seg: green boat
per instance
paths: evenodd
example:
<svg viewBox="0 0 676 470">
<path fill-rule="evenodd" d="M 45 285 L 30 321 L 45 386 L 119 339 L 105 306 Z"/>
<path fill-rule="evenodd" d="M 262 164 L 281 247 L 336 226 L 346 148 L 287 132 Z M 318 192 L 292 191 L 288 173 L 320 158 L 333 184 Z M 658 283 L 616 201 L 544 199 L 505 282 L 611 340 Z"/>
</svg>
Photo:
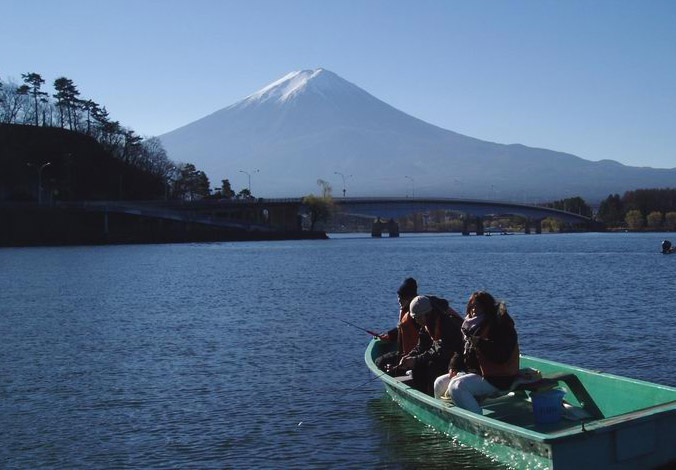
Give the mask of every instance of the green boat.
<svg viewBox="0 0 676 470">
<path fill-rule="evenodd" d="M 539 424 L 535 422 L 531 397 L 532 391 L 520 389 L 500 397 L 485 400 L 482 405 L 485 414 L 479 415 L 457 407 L 447 401 L 436 399 L 409 386 L 407 377 L 391 377 L 376 367 L 374 360 L 383 354 L 392 350 L 396 345 L 373 339 L 365 352 L 365 359 L 369 369 L 381 379 L 393 400 L 420 421 L 450 436 L 459 443 L 472 447 L 498 461 L 518 469 L 531 469 L 576 470 L 676 468 L 676 388 L 584 369 L 533 357 L 521 356 L 521 367 L 538 369 L 542 374 L 543 380 L 530 386 L 555 383 L 564 391 L 565 412 L 562 419 L 555 423 Z"/>
</svg>

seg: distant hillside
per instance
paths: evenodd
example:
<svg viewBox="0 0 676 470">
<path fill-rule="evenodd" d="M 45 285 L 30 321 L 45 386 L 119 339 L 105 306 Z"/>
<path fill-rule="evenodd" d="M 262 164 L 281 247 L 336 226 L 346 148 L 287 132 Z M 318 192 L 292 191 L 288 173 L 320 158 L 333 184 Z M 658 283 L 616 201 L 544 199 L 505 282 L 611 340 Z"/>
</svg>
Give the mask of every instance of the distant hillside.
<svg viewBox="0 0 676 470">
<path fill-rule="evenodd" d="M 56 200 L 139 200 L 158 199 L 164 197 L 164 185 L 162 179 L 130 165 L 112 156 L 93 138 L 82 134 L 58 128 L 0 124 L 0 201 L 37 201 L 38 174 L 37 167 L 50 162 L 42 171 L 43 201 Z"/>
<path fill-rule="evenodd" d="M 245 171 L 261 170 L 252 176 L 253 193 L 258 196 L 297 196 L 317 191 L 316 181 L 319 177 L 332 183 L 335 195 L 341 195 L 343 183 L 340 173 L 346 175 L 347 196 L 430 196 L 496 198 L 523 202 L 548 201 L 579 195 L 590 201 L 599 201 L 608 195 L 642 187 L 667 187 L 676 184 L 676 170 L 631 167 L 609 160 L 589 161 L 570 154 L 516 144 L 507 145 L 480 140 L 437 127 L 399 111 L 330 71 L 318 69 L 294 72 L 236 103 L 160 137 L 172 160 L 192 162 L 206 172 L 211 182 L 229 178 L 234 186 L 247 186 Z"/>
</svg>

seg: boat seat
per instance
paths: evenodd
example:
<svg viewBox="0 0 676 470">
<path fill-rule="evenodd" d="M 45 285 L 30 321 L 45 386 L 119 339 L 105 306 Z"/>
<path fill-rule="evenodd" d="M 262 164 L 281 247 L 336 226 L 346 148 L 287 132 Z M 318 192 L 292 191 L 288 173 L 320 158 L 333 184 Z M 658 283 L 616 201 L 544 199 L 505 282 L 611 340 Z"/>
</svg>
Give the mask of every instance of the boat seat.
<svg viewBox="0 0 676 470">
<path fill-rule="evenodd" d="M 527 391 L 532 393 L 541 392 L 556 387 L 561 382 L 566 384 L 577 400 L 582 408 L 593 417 L 597 419 L 606 418 L 582 383 L 576 375 L 571 373 L 554 373 L 543 376 L 540 380 L 520 384 L 511 391 L 517 392 L 521 391 L 523 392 Z"/>
</svg>

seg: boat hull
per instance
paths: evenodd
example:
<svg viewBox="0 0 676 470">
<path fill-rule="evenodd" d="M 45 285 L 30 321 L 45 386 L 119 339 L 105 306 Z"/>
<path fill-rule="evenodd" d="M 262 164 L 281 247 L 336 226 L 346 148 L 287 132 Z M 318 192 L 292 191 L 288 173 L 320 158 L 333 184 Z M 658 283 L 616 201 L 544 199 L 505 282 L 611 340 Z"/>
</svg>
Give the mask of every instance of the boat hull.
<svg viewBox="0 0 676 470">
<path fill-rule="evenodd" d="M 532 367 L 539 365 L 543 372 L 565 369 L 575 370 L 587 383 L 598 376 L 613 383 L 621 378 L 631 384 L 624 387 L 646 387 L 646 393 L 652 393 L 660 403 L 636 411 L 619 410 L 615 415 L 611 405 L 598 404 L 609 417 L 559 425 L 537 425 L 533 423 L 519 426 L 486 416 L 477 415 L 422 393 L 377 369 L 372 361 L 389 348 L 388 344 L 373 340 L 366 352 L 365 359 L 370 369 L 380 376 L 390 397 L 405 410 L 422 422 L 446 434 L 459 443 L 476 449 L 500 462 L 519 469 L 581 470 L 586 468 L 593 469 L 631 470 L 639 468 L 655 468 L 676 463 L 676 389 L 598 373 L 551 362 L 522 356 L 522 363 Z M 575 402 L 575 397 L 567 395 L 565 400 Z"/>
</svg>

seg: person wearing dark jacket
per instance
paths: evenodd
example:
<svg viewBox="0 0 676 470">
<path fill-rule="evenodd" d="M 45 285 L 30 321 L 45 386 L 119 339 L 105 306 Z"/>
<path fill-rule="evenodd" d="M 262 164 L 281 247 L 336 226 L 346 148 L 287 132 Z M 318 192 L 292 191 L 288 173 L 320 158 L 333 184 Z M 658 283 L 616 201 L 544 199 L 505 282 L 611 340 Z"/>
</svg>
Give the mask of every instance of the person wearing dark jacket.
<svg viewBox="0 0 676 470">
<path fill-rule="evenodd" d="M 473 293 L 468 302 L 465 320 L 462 325 L 462 332 L 464 339 L 464 348 L 451 359 L 450 372 L 438 378 L 434 383 L 435 396 L 449 396 L 457 406 L 482 415 L 482 410 L 477 401 L 477 397 L 489 396 L 510 388 L 519 371 L 519 352 L 518 339 L 513 320 L 508 314 L 504 303 L 497 303 L 490 293 L 481 291 Z"/>
<path fill-rule="evenodd" d="M 414 320 L 409 316 L 409 307 L 411 302 L 417 295 L 417 281 L 413 278 L 406 278 L 397 291 L 398 301 L 400 306 L 399 319 L 397 326 L 386 333 L 378 336 L 381 341 L 392 342 L 397 342 L 397 350 L 383 355 L 376 359 L 376 366 L 383 370 L 390 372 L 395 373 L 394 367 L 399 363 L 400 359 L 414 348 L 418 340 L 418 327 Z"/>
<path fill-rule="evenodd" d="M 433 383 L 438 376 L 448 370 L 450 360 L 454 353 L 461 352 L 463 347 L 463 339 L 461 331 L 462 319 L 449 305 L 448 300 L 430 296 L 418 296 L 411 301 L 409 312 L 412 317 L 420 327 L 417 345 L 406 355 L 401 360 L 397 368 L 401 370 L 412 370 L 413 387 L 428 394 L 433 395 Z"/>
</svg>

